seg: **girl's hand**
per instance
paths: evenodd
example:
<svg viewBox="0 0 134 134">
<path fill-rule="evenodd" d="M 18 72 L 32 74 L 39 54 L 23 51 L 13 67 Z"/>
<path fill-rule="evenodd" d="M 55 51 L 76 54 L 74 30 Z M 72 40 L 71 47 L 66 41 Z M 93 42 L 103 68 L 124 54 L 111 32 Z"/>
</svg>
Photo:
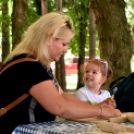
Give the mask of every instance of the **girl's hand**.
<svg viewBox="0 0 134 134">
<path fill-rule="evenodd" d="M 114 99 L 112 98 L 114 97 L 109 97 L 111 98 L 108 98 L 102 102 L 96 105 L 103 107 L 111 108 L 115 108 L 116 107 L 116 103 Z"/>
</svg>

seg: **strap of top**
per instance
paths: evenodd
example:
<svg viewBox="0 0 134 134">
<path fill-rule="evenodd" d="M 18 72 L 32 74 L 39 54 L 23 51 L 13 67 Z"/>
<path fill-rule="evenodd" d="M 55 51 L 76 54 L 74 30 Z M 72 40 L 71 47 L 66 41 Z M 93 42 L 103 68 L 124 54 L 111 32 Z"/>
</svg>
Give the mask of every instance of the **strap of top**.
<svg viewBox="0 0 134 134">
<path fill-rule="evenodd" d="M 15 64 L 22 62 L 29 61 L 37 61 L 38 63 L 38 60 L 31 58 L 23 58 L 13 61 L 6 66 L 1 70 L 0 75 L 2 73 L 7 69 Z"/>
<path fill-rule="evenodd" d="M 1 117 L 8 111 L 17 105 L 29 96 L 29 93 L 24 93 L 24 94 L 11 103 L 5 107 L 0 109 L 0 117 Z M 15 64 L 22 62 L 29 61 L 37 61 L 37 62 L 39 61 L 32 58 L 21 58 L 23 59 L 19 59 L 14 61 L 10 63 L 6 66 L 4 67 L 0 73 L 0 74 L 6 70 L 8 68 L 14 65 Z"/>
<path fill-rule="evenodd" d="M 0 71 L 2 69 L 3 65 L 2 61 L 1 63 L 0 61 Z"/>
</svg>

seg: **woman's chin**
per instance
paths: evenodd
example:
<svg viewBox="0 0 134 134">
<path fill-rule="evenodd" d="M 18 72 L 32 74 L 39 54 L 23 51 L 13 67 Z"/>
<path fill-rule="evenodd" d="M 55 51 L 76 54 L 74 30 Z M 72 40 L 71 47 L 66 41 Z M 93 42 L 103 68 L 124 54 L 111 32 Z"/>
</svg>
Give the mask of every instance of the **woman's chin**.
<svg viewBox="0 0 134 134">
<path fill-rule="evenodd" d="M 50 59 L 53 61 L 50 62 L 55 61 L 56 61 L 56 62 L 60 60 L 61 56 L 57 57 L 59 56 L 55 57 L 54 59 Z"/>
<path fill-rule="evenodd" d="M 54 61 L 59 61 L 60 59 L 60 57 L 56 57 Z"/>
<path fill-rule="evenodd" d="M 55 59 L 52 61 L 51 62 L 55 61 L 55 62 L 59 61 L 60 58 L 56 59 Z"/>
</svg>

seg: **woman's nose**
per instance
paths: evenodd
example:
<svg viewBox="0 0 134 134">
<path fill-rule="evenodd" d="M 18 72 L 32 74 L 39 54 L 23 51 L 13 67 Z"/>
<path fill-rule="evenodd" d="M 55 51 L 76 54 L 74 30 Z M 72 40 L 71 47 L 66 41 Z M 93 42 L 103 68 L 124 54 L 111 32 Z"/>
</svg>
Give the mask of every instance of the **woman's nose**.
<svg viewBox="0 0 134 134">
<path fill-rule="evenodd" d="M 63 53 L 67 53 L 68 49 L 66 46 L 63 51 L 65 52 Z"/>
</svg>

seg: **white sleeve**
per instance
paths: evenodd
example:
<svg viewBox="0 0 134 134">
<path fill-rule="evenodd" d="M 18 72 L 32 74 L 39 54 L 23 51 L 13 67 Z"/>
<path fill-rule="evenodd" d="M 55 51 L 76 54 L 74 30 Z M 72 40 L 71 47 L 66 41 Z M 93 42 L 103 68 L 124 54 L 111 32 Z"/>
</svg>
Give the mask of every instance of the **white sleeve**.
<svg viewBox="0 0 134 134">
<path fill-rule="evenodd" d="M 105 98 L 106 99 L 110 97 L 111 97 L 110 92 L 108 90 L 104 90 Z"/>
<path fill-rule="evenodd" d="M 109 97 L 111 97 L 111 95 L 109 91 L 108 92 Z"/>
<path fill-rule="evenodd" d="M 87 97 L 85 91 L 85 89 L 84 88 L 80 88 L 77 92 L 76 97 L 81 100 L 84 101 L 88 102 Z"/>
</svg>

